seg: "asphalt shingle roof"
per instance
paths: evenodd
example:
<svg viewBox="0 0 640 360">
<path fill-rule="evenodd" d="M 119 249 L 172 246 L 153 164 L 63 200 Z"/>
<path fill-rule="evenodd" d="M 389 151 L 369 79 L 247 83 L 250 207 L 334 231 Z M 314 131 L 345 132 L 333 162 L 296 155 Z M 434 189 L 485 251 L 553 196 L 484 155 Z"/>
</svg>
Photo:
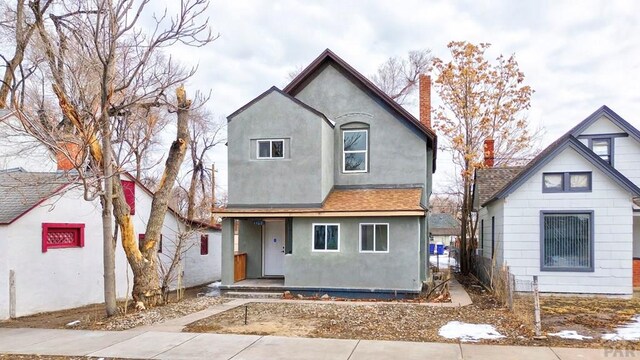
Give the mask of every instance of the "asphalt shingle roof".
<svg viewBox="0 0 640 360">
<path fill-rule="evenodd" d="M 41 173 L 27 172 L 18 170 L 16 171 L 0 171 L 0 224 L 9 224 L 43 200 L 53 195 L 66 184 L 70 183 L 69 179 L 60 173 Z"/>
<path fill-rule="evenodd" d="M 497 193 L 514 179 L 525 167 L 496 167 L 494 168 L 485 168 L 476 170 L 475 189 L 475 195 L 478 200 L 478 205 L 482 206 L 484 204 L 489 200 Z"/>
</svg>

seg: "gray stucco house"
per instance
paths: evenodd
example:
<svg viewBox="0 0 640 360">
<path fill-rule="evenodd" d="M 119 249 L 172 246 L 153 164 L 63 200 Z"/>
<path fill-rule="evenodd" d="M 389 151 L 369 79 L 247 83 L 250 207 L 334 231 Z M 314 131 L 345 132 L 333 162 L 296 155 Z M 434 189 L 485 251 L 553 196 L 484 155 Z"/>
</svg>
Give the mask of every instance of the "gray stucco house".
<svg viewBox="0 0 640 360">
<path fill-rule="evenodd" d="M 282 90 L 272 87 L 228 117 L 228 206 L 223 212 L 222 263 L 222 289 L 240 289 L 250 279 L 278 279 L 282 288 L 294 291 L 410 294 L 419 292 L 428 272 L 426 255 L 428 227 L 426 217 L 436 156 L 436 137 L 430 126 L 428 90 L 431 80 L 421 81 L 421 112 L 424 121 L 419 121 L 343 60 L 327 49 Z M 244 254 L 244 260 L 234 262 L 234 255 Z"/>
</svg>

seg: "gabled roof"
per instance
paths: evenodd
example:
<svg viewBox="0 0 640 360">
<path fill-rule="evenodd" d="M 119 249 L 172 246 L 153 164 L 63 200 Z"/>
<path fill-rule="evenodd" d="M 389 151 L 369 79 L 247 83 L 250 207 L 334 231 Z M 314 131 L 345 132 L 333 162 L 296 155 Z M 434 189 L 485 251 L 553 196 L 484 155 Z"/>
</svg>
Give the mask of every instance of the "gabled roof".
<svg viewBox="0 0 640 360">
<path fill-rule="evenodd" d="M 543 151 L 537 156 L 516 176 L 488 200 L 480 203 L 483 207 L 495 200 L 503 198 L 509 195 L 556 156 L 561 153 L 567 148 L 571 148 L 608 176 L 611 179 L 623 188 L 639 197 L 640 195 L 640 190 L 637 186 L 609 164 L 603 160 L 576 138 L 570 132 L 562 136 Z"/>
<path fill-rule="evenodd" d="M 429 227 L 429 232 L 433 235 L 445 235 L 452 235 L 459 236 L 461 231 L 460 224 L 451 214 L 445 213 L 433 213 L 429 215 L 428 221 Z"/>
<path fill-rule="evenodd" d="M 0 224 L 5 225 L 10 224 L 70 184 L 73 180 L 61 173 L 47 173 L 27 172 L 21 169 L 0 171 Z"/>
<path fill-rule="evenodd" d="M 474 190 L 474 207 L 480 204 L 483 204 L 492 198 L 500 190 L 506 185 L 522 171 L 525 167 L 495 167 L 493 168 L 487 168 L 477 169 L 475 173 Z"/>
<path fill-rule="evenodd" d="M 255 98 L 231 114 L 227 118 L 229 122 L 235 117 L 268 95 L 274 92 L 278 93 L 282 95 L 286 98 L 312 113 L 319 116 L 323 119 L 333 128 L 335 127 L 335 123 L 328 119 L 324 114 L 308 105 L 300 100 L 286 93 L 274 86 L 272 87 Z"/>
<path fill-rule="evenodd" d="M 433 166 L 435 172 L 435 167 L 437 151 L 437 137 L 434 131 L 425 126 L 409 112 L 391 98 L 368 79 L 339 57 L 329 49 L 326 49 L 308 66 L 285 87 L 283 91 L 293 96 L 295 96 L 323 70 L 327 64 L 332 63 L 335 68 L 352 81 L 359 87 L 379 99 L 386 105 L 398 116 L 427 137 L 428 143 L 432 148 L 434 153 Z"/>
<path fill-rule="evenodd" d="M 637 141 L 640 142 L 640 131 L 621 117 L 607 106 L 603 105 L 593 113 L 569 131 L 568 133 L 575 137 L 577 137 L 583 133 L 587 128 L 600 118 L 604 116 L 626 132 Z"/>
</svg>

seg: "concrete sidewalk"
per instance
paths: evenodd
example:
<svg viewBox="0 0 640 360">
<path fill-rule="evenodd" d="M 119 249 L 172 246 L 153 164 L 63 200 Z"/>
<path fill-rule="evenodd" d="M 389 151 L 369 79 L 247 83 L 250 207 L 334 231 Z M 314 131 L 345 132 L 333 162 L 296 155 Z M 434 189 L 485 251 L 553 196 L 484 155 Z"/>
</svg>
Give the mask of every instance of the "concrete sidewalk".
<svg viewBox="0 0 640 360">
<path fill-rule="evenodd" d="M 47 329 L 0 329 L 0 354 L 25 354 L 112 357 L 143 359 L 275 359 L 341 359 L 348 360 L 365 359 L 369 360 L 398 359 L 483 359 L 492 360 L 507 359 L 530 360 L 586 359 L 590 360 L 640 356 L 640 352 L 606 349 L 586 349 L 484 345 L 445 343 L 431 343 L 383 341 L 298 338 L 267 336 L 160 332 L 152 331 L 123 331 L 119 332 Z"/>
</svg>

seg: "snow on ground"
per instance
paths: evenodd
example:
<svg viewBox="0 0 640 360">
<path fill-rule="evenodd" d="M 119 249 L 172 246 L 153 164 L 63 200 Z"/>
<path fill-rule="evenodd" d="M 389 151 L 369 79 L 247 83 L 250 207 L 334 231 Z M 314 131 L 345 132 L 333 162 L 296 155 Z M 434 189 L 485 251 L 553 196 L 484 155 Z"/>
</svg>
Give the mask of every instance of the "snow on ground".
<svg viewBox="0 0 640 360">
<path fill-rule="evenodd" d="M 446 255 L 440 255 L 438 260 L 438 255 L 430 255 L 430 256 L 429 260 L 431 265 L 436 266 L 441 269 L 446 269 L 450 267 L 451 266 L 455 267 L 457 264 L 456 259 L 452 257 L 451 258 Z"/>
<path fill-rule="evenodd" d="M 555 333 L 549 333 L 548 335 L 562 338 L 566 339 L 581 340 L 588 339 L 592 339 L 592 337 L 590 336 L 586 336 L 578 334 L 576 331 L 570 330 L 562 330 L 562 331 Z"/>
<path fill-rule="evenodd" d="M 205 293 L 203 293 L 204 296 L 215 297 L 221 296 L 220 295 L 220 290 L 219 288 L 221 284 L 220 280 L 207 285 L 206 288 Z"/>
<path fill-rule="evenodd" d="M 439 335 L 445 338 L 452 339 L 459 339 L 462 341 L 474 342 L 483 339 L 497 339 L 506 337 L 496 331 L 496 330 L 492 325 L 484 324 L 471 324 L 455 321 L 450 321 L 439 329 Z"/>
<path fill-rule="evenodd" d="M 617 328 L 615 333 L 603 334 L 602 338 L 606 340 L 640 340 L 640 315 L 635 315 L 630 323 L 623 325 Z"/>
</svg>

